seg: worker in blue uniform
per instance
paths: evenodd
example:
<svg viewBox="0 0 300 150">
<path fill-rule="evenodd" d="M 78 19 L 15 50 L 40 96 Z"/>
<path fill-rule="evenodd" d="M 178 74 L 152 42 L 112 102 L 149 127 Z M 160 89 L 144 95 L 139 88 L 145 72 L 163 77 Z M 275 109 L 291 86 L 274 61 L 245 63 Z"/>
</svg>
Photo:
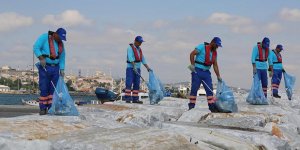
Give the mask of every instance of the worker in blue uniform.
<svg viewBox="0 0 300 150">
<path fill-rule="evenodd" d="M 268 79 L 268 74 L 267 76 L 268 70 L 268 63 L 270 54 L 269 45 L 270 47 L 270 42 L 269 38 L 265 37 L 262 41 L 263 42 L 259 42 L 253 47 L 251 60 L 253 68 L 253 74 L 257 74 L 262 84 L 262 87 L 265 97 L 267 97 Z M 272 68 L 271 67 L 270 74 L 272 77 L 273 72 Z"/>
<path fill-rule="evenodd" d="M 36 41 L 33 47 L 34 54 L 38 58 L 40 62 L 38 66 L 39 78 L 39 83 L 40 95 L 39 99 L 40 115 L 45 115 L 50 108 L 52 104 L 52 100 L 54 91 L 59 77 L 59 75 L 64 76 L 65 64 L 65 50 L 64 46 L 63 41 L 66 41 L 66 30 L 63 28 L 57 28 L 56 32 L 50 31 L 41 35 Z"/>
<path fill-rule="evenodd" d="M 191 69 L 192 82 L 190 95 L 189 99 L 190 99 L 189 105 L 188 103 L 189 110 L 194 108 L 195 106 L 197 95 L 197 91 L 202 83 L 206 92 L 206 93 L 208 105 L 211 112 L 219 112 L 219 111 L 216 105 L 216 97 L 213 96 L 213 88 L 211 74 L 210 69 L 213 64 L 213 67 L 218 80 L 222 82 L 222 79 L 220 75 L 217 60 L 217 51 L 218 47 L 222 47 L 221 43 L 221 39 L 218 37 L 214 37 L 211 41 L 210 43 L 205 43 L 207 42 L 202 43 L 195 48 L 190 54 L 190 61 L 191 65 L 189 67 L 190 71 Z"/>
<path fill-rule="evenodd" d="M 283 50 L 283 46 L 280 44 L 279 43 L 276 47 L 276 49 L 272 50 L 270 55 L 269 62 L 270 66 L 270 70 L 273 70 L 272 83 L 272 91 L 273 97 L 277 98 L 281 98 L 281 97 L 278 93 L 279 86 L 282 78 L 282 73 L 285 72 L 284 68 L 283 68 L 281 52 Z"/>
<path fill-rule="evenodd" d="M 134 41 L 134 43 L 129 44 L 128 48 L 127 49 L 127 59 L 126 78 L 126 83 L 125 96 L 125 100 L 127 103 L 131 103 L 143 104 L 143 102 L 139 100 L 139 90 L 140 86 L 141 70 L 141 64 L 143 64 L 146 68 L 148 72 L 151 71 L 151 70 L 147 64 L 147 63 L 142 51 L 141 46 L 144 41 L 142 37 L 141 36 L 137 36 Z"/>
</svg>

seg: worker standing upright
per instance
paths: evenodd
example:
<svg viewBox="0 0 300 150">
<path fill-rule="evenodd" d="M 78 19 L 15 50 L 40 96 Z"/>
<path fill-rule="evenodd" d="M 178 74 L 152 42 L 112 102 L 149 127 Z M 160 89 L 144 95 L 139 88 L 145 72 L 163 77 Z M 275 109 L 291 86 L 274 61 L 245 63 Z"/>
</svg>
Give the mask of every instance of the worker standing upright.
<svg viewBox="0 0 300 150">
<path fill-rule="evenodd" d="M 279 87 L 282 77 L 282 73 L 285 72 L 284 68 L 283 68 L 281 52 L 283 50 L 283 46 L 279 44 L 276 47 L 276 49 L 272 50 L 270 56 L 270 70 L 273 70 L 272 83 L 272 87 L 273 97 L 280 98 L 282 97 L 278 94 L 278 92 Z"/>
<path fill-rule="evenodd" d="M 151 70 L 147 64 L 147 63 L 142 51 L 141 46 L 144 41 L 142 37 L 141 36 L 137 36 L 135 39 L 134 43 L 129 44 L 128 48 L 127 49 L 127 61 L 126 76 L 126 80 L 125 99 L 126 103 L 134 103 L 143 104 L 143 102 L 139 100 L 139 98 L 138 93 L 139 95 L 141 69 L 140 68 L 142 63 L 145 67 L 146 67 L 148 72 L 151 71 Z"/>
<path fill-rule="evenodd" d="M 268 64 L 270 52 L 269 49 L 270 42 L 269 38 L 265 37 L 262 41 L 263 42 L 259 42 L 253 47 L 251 60 L 253 68 L 253 73 L 254 75 L 257 74 L 262 83 L 262 87 L 265 97 L 267 97 L 268 79 L 268 74 L 267 76 L 268 70 Z M 273 74 L 273 70 L 274 69 L 270 68 L 270 76 L 274 75 Z"/>
</svg>

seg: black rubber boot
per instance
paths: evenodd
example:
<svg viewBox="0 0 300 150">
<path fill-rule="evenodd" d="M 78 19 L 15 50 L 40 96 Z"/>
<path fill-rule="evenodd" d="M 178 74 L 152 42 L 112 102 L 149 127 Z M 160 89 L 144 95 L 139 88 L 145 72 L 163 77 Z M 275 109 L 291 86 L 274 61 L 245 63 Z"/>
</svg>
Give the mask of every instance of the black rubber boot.
<svg viewBox="0 0 300 150">
<path fill-rule="evenodd" d="M 188 103 L 189 110 L 193 109 L 195 106 L 195 104 L 193 103 Z"/>
<path fill-rule="evenodd" d="M 132 103 L 143 104 L 143 101 L 142 101 L 136 100 L 138 101 L 132 101 Z"/>
<path fill-rule="evenodd" d="M 273 94 L 273 97 L 277 98 L 281 98 L 281 96 L 277 94 Z"/>
<path fill-rule="evenodd" d="M 44 110 L 40 110 L 39 114 L 42 115 L 46 115 L 47 114 L 47 110 L 45 108 Z"/>
<path fill-rule="evenodd" d="M 210 103 L 212 104 L 208 104 L 209 108 L 210 111 L 214 113 L 219 112 L 219 111 L 215 103 Z"/>
</svg>

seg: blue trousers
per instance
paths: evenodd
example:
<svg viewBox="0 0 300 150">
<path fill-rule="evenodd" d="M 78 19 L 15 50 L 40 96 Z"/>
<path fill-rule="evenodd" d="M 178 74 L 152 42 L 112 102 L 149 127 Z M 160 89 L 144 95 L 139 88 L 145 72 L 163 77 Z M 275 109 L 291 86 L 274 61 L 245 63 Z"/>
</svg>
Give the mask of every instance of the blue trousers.
<svg viewBox="0 0 300 150">
<path fill-rule="evenodd" d="M 192 83 L 190 97 L 190 103 L 194 104 L 196 103 L 197 93 L 198 89 L 199 89 L 201 84 L 202 84 L 206 92 L 206 93 L 208 104 L 210 104 L 214 103 L 216 99 L 213 96 L 213 88 L 211 74 L 209 70 L 204 70 L 196 67 L 195 70 L 197 71 L 191 73 L 192 77 Z"/>
<path fill-rule="evenodd" d="M 273 94 L 278 94 L 278 90 L 282 77 L 282 69 L 275 69 L 273 70 L 272 83 L 272 88 L 273 90 L 272 89 Z"/>
<path fill-rule="evenodd" d="M 267 97 L 267 92 L 268 84 L 268 80 L 267 69 L 257 69 L 257 73 L 260 80 L 261 80 L 263 92 L 264 92 L 265 97 Z"/>
<path fill-rule="evenodd" d="M 125 97 L 125 101 L 138 101 L 139 99 L 138 92 L 139 94 L 140 82 L 140 76 L 134 72 L 133 68 L 127 68 L 126 71 L 126 82 Z M 140 75 L 141 74 L 141 70 L 139 69 L 137 69 L 137 71 Z M 132 91 L 132 95 L 131 93 Z"/>
<path fill-rule="evenodd" d="M 38 67 L 39 73 L 39 87 L 40 91 L 39 104 L 40 110 L 43 110 L 50 109 L 50 108 L 52 104 L 52 99 L 54 91 L 54 88 L 51 82 L 52 81 L 55 87 L 59 78 L 59 66 L 48 66 L 48 64 L 45 68 L 45 69 L 41 66 Z"/>
</svg>

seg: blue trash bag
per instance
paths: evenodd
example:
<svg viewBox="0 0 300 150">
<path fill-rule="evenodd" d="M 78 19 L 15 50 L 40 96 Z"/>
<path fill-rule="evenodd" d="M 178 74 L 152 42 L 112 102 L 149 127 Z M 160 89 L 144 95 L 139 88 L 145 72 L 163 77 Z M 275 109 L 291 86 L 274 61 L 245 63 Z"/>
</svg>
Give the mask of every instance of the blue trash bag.
<svg viewBox="0 0 300 150">
<path fill-rule="evenodd" d="M 50 115 L 54 115 L 71 116 L 78 116 L 79 114 L 77 109 L 75 105 L 73 100 L 69 94 L 67 87 L 62 77 L 59 77 L 56 88 L 53 95 L 53 100 L 52 105 L 48 112 Z"/>
<path fill-rule="evenodd" d="M 226 113 L 236 112 L 238 111 L 237 104 L 235 102 L 234 96 L 232 90 L 226 85 L 224 81 L 220 81 L 222 82 L 218 82 L 217 87 L 216 95 L 217 99 L 216 104 L 219 111 Z"/>
<path fill-rule="evenodd" d="M 285 84 L 286 93 L 288 97 L 289 100 L 291 100 L 293 93 L 293 89 L 295 84 L 296 78 L 295 76 L 290 75 L 285 72 L 284 74 L 283 72 Z"/>
<path fill-rule="evenodd" d="M 253 80 L 252 86 L 248 96 L 246 100 L 249 103 L 255 105 L 267 105 L 269 104 L 268 100 L 265 96 L 263 92 L 262 85 L 260 80 L 257 74 L 255 74 Z"/>
<path fill-rule="evenodd" d="M 164 98 L 164 87 L 160 80 L 159 79 L 153 72 L 154 71 L 150 71 L 149 74 L 149 82 L 147 84 L 149 91 L 149 95 L 150 103 L 151 105 L 156 104 Z"/>
<path fill-rule="evenodd" d="M 163 93 L 163 97 L 165 97 L 166 93 L 165 87 L 164 86 L 160 80 L 161 79 L 157 78 L 158 82 L 159 82 L 160 88 Z"/>
</svg>

